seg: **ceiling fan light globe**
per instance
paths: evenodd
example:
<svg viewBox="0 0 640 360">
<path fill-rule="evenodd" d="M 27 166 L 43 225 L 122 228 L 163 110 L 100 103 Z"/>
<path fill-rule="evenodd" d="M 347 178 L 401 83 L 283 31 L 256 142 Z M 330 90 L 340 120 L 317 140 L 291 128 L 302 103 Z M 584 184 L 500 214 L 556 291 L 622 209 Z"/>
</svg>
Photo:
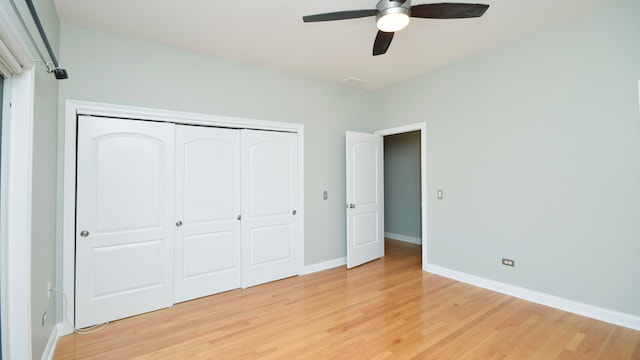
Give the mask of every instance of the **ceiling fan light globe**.
<svg viewBox="0 0 640 360">
<path fill-rule="evenodd" d="M 378 29 L 384 32 L 395 32 L 403 29 L 409 24 L 410 18 L 408 14 L 404 12 L 393 12 L 384 14 L 382 12 L 377 18 L 376 24 Z"/>
</svg>

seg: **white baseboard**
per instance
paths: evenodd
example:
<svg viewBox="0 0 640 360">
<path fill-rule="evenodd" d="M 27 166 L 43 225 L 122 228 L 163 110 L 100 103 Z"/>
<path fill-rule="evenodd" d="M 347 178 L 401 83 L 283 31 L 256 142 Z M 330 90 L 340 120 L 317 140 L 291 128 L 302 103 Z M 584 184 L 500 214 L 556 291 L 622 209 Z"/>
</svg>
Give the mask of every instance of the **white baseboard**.
<svg viewBox="0 0 640 360">
<path fill-rule="evenodd" d="M 420 238 L 412 237 L 393 233 L 385 232 L 384 235 L 386 238 L 390 238 L 392 239 L 410 243 L 420 245 L 422 244 L 422 239 Z"/>
<path fill-rule="evenodd" d="M 309 274 L 337 267 L 346 265 L 346 257 L 341 257 L 343 258 L 339 258 L 331 260 L 313 264 L 305 266 L 303 270 L 303 275 Z"/>
<path fill-rule="evenodd" d="M 53 327 L 47 343 L 41 358 L 43 360 L 52 360 L 54 356 L 57 344 L 59 338 L 58 331 L 58 327 L 57 325 Z"/>
<path fill-rule="evenodd" d="M 531 290 L 507 284 L 434 265 L 426 264 L 424 270 L 428 272 L 487 289 L 536 303 L 583 316 L 617 325 L 640 331 L 640 316 L 633 315 L 590 305 Z"/>
<path fill-rule="evenodd" d="M 59 337 L 67 335 L 74 333 L 74 329 L 69 325 L 65 322 L 61 323 L 58 323 L 57 328 L 58 333 Z"/>
</svg>

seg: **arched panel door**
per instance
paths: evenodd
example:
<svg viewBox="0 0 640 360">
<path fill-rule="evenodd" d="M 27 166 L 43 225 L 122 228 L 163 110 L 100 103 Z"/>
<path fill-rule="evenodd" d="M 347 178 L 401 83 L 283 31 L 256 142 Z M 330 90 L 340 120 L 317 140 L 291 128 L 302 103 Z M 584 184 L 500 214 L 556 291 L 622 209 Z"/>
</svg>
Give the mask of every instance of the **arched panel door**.
<svg viewBox="0 0 640 360">
<path fill-rule="evenodd" d="M 248 130 L 243 130 L 241 135 L 242 149 L 242 235 L 242 286 L 247 287 L 301 274 L 301 240 L 298 236 L 299 217 L 298 198 L 298 163 L 297 134 L 291 133 Z"/>
<path fill-rule="evenodd" d="M 180 302 L 229 290 L 239 288 L 240 284 L 240 213 L 240 130 L 178 125 L 176 129 L 176 211 L 175 248 L 175 281 L 174 302 Z"/>
<path fill-rule="evenodd" d="M 351 268 L 384 256 L 383 213 L 383 200 L 384 196 L 382 160 L 382 140 L 381 136 L 370 134 L 354 132 L 346 132 L 346 167 L 347 182 L 346 186 L 347 196 L 347 267 Z"/>
<path fill-rule="evenodd" d="M 170 306 L 172 302 L 173 278 L 173 252 L 174 128 L 173 124 L 84 116 L 80 116 L 78 122 L 77 167 L 76 269 L 76 327 L 81 328 Z"/>
</svg>

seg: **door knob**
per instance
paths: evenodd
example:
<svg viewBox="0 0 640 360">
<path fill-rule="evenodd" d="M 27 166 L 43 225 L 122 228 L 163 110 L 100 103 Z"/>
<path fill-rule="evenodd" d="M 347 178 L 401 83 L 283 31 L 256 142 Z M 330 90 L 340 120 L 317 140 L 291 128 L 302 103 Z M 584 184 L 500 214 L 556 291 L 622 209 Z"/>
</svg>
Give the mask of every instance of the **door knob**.
<svg viewBox="0 0 640 360">
<path fill-rule="evenodd" d="M 176 226 L 179 227 L 183 225 L 183 222 L 179 220 L 176 222 Z"/>
<path fill-rule="evenodd" d="M 241 221 L 239 220 L 241 220 L 241 215 L 237 215 L 237 220 Z"/>
<path fill-rule="evenodd" d="M 295 210 L 293 210 L 292 213 L 294 215 L 296 215 L 297 211 Z"/>
<path fill-rule="evenodd" d="M 82 230 L 84 231 L 81 231 L 80 235 L 83 237 L 87 237 L 89 236 L 89 232 L 86 230 Z"/>
<path fill-rule="evenodd" d="M 356 207 L 356 205 L 352 203 L 347 206 L 352 209 Z"/>
</svg>

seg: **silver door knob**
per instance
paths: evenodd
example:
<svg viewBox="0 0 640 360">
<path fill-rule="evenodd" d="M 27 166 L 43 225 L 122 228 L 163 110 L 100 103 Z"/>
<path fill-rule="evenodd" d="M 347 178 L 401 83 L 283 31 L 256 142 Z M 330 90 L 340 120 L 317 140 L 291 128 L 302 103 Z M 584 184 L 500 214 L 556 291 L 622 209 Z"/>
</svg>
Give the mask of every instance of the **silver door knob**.
<svg viewBox="0 0 640 360">
<path fill-rule="evenodd" d="M 176 222 L 176 226 L 179 227 L 183 225 L 183 222 L 179 220 Z"/>
<path fill-rule="evenodd" d="M 239 220 L 241 220 L 241 215 L 237 215 L 237 220 L 241 221 Z"/>
<path fill-rule="evenodd" d="M 87 237 L 89 236 L 89 232 L 85 230 L 81 231 L 80 235 L 83 237 Z"/>
<path fill-rule="evenodd" d="M 294 215 L 296 215 L 297 211 L 295 210 L 293 210 L 292 213 Z"/>
<path fill-rule="evenodd" d="M 356 205 L 352 203 L 347 206 L 352 209 L 357 207 L 356 206 Z"/>
</svg>

